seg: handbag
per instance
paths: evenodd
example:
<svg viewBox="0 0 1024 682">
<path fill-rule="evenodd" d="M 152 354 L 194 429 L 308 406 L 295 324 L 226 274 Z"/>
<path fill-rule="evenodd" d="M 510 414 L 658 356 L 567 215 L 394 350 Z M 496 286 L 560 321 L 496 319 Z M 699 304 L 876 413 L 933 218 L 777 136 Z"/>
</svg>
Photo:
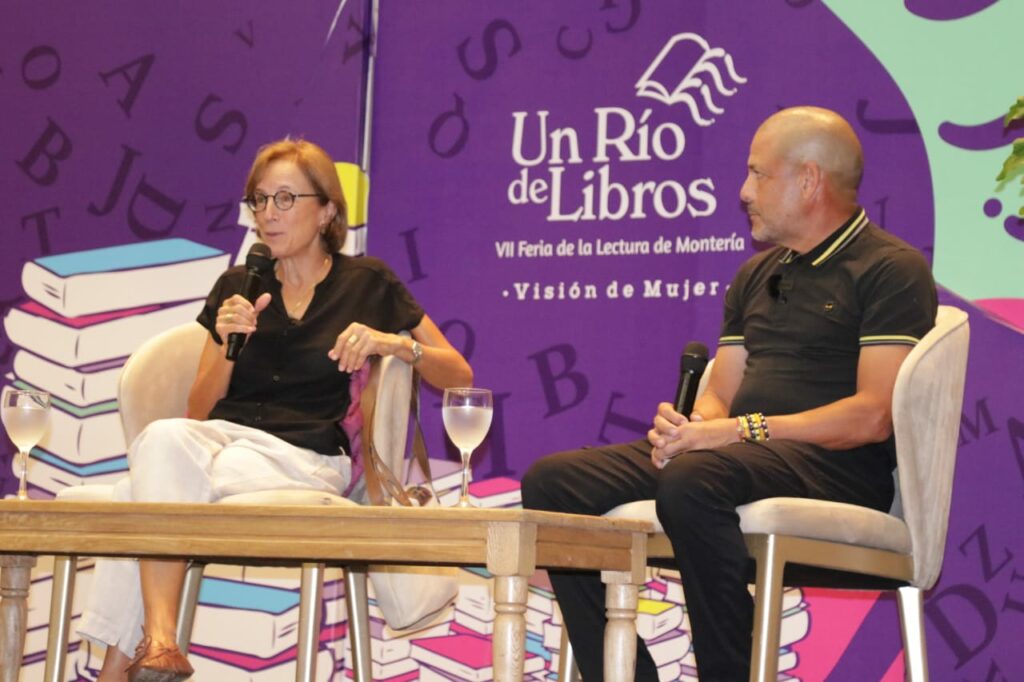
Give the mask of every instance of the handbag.
<svg viewBox="0 0 1024 682">
<path fill-rule="evenodd" d="M 433 487 L 428 457 L 419 419 L 419 376 L 410 365 L 396 358 L 382 358 L 376 374 L 361 393 L 361 411 L 363 415 L 362 446 L 366 492 L 371 504 L 417 507 L 437 507 L 439 503 Z M 427 626 L 451 606 L 458 594 L 457 569 L 453 567 L 372 565 L 367 569 L 377 603 L 388 625 L 395 630 L 416 630 Z M 406 401 L 414 424 L 413 431 L 412 460 L 407 468 L 410 473 L 414 465 L 418 467 L 426 484 L 407 487 L 400 482 L 388 462 L 397 468 L 405 463 L 405 447 L 408 431 L 408 419 L 391 415 L 404 415 Z M 376 411 L 383 411 L 382 425 L 375 425 Z"/>
</svg>

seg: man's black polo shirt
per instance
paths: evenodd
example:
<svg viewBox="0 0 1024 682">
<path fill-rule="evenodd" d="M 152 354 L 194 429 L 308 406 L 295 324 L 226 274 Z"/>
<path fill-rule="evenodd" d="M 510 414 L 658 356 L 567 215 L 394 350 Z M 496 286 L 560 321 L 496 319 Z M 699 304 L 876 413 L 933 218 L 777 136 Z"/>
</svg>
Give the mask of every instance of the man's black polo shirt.
<svg viewBox="0 0 1024 682">
<path fill-rule="evenodd" d="M 743 344 L 748 353 L 745 375 L 730 407 L 732 415 L 763 411 L 766 415 L 791 414 L 811 409 L 851 396 L 856 392 L 857 363 L 861 346 L 887 344 L 915 345 L 933 326 L 937 310 L 937 296 L 929 265 L 917 250 L 868 221 L 863 209 L 858 209 L 853 217 L 809 253 L 801 255 L 779 246 L 754 256 L 740 268 L 726 296 L 724 320 L 720 345 Z"/>
<path fill-rule="evenodd" d="M 417 327 L 424 313 L 406 287 L 382 261 L 368 257 L 353 258 L 336 253 L 329 274 L 316 287 L 305 315 L 301 320 L 290 319 L 283 305 L 280 282 L 273 276 L 264 277 L 260 293 L 271 292 L 272 303 L 259 315 L 257 329 L 249 338 L 235 365 L 226 397 L 218 401 L 208 417 L 259 428 L 297 446 L 328 455 L 350 450 L 347 438 L 338 424 L 348 410 L 350 374 L 338 371 L 336 363 L 326 356 L 338 336 L 351 322 L 359 322 L 380 331 L 393 333 Z M 197 320 L 221 343 L 214 329 L 217 311 L 225 299 L 240 291 L 245 267 L 239 266 L 227 270 L 215 284 Z"/>
</svg>

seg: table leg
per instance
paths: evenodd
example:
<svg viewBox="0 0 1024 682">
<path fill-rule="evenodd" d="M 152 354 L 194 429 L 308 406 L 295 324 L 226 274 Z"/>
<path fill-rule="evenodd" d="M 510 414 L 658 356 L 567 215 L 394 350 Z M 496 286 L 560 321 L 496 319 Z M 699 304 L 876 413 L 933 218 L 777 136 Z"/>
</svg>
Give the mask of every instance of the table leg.
<svg viewBox="0 0 1024 682">
<path fill-rule="evenodd" d="M 494 682 L 520 682 L 524 675 L 526 629 L 525 617 L 528 588 L 528 578 L 533 575 L 536 565 L 536 526 L 531 524 L 499 523 L 488 526 L 487 557 L 487 568 L 494 577 L 494 589 L 496 618 L 492 638 Z"/>
<path fill-rule="evenodd" d="M 636 620 L 640 586 L 646 578 L 647 548 L 647 535 L 643 533 L 633 533 L 630 554 L 630 569 L 625 571 L 601 571 L 601 578 L 606 588 L 606 611 L 607 619 L 604 644 L 605 681 L 634 680 L 637 651 Z"/>
<path fill-rule="evenodd" d="M 495 609 L 496 615 L 493 634 L 493 669 L 495 682 L 506 682 L 522 680 L 524 673 L 526 626 L 525 618 L 528 586 L 528 579 L 523 576 L 495 576 Z"/>
<path fill-rule="evenodd" d="M 29 589 L 31 568 L 35 566 L 37 559 L 33 556 L 4 555 L 0 557 L 0 626 L 0 682 L 17 682 L 22 661 L 26 629 L 27 609 L 27 597 Z"/>
<path fill-rule="evenodd" d="M 638 587 L 628 572 L 602 572 L 602 579 L 606 587 L 606 611 L 607 619 L 604 643 L 604 658 L 605 680 L 614 681 L 633 679 L 635 672 L 637 649 L 636 621 L 638 602 Z"/>
</svg>

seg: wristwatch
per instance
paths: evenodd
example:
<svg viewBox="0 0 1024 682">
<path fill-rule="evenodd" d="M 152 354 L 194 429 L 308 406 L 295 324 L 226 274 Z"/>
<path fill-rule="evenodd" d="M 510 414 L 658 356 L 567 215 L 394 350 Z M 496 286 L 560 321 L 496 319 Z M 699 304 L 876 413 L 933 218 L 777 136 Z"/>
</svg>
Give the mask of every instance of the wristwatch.
<svg viewBox="0 0 1024 682">
<path fill-rule="evenodd" d="M 413 339 L 411 347 L 412 357 L 413 355 L 412 363 L 410 363 L 414 365 L 418 363 L 422 357 L 423 353 L 423 349 L 421 345 L 418 341 L 414 340 Z"/>
</svg>

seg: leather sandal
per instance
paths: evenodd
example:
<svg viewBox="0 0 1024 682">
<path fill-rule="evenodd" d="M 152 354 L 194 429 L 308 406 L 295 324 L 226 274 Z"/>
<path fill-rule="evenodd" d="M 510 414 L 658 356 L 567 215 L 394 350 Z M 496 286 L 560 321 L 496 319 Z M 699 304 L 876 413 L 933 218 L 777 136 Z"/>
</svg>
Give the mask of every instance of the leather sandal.
<svg viewBox="0 0 1024 682">
<path fill-rule="evenodd" d="M 136 649 L 135 656 L 126 669 L 129 682 L 182 682 L 193 675 L 194 670 L 185 656 L 175 644 L 167 646 L 155 644 L 149 635 L 146 633 Z"/>
</svg>

